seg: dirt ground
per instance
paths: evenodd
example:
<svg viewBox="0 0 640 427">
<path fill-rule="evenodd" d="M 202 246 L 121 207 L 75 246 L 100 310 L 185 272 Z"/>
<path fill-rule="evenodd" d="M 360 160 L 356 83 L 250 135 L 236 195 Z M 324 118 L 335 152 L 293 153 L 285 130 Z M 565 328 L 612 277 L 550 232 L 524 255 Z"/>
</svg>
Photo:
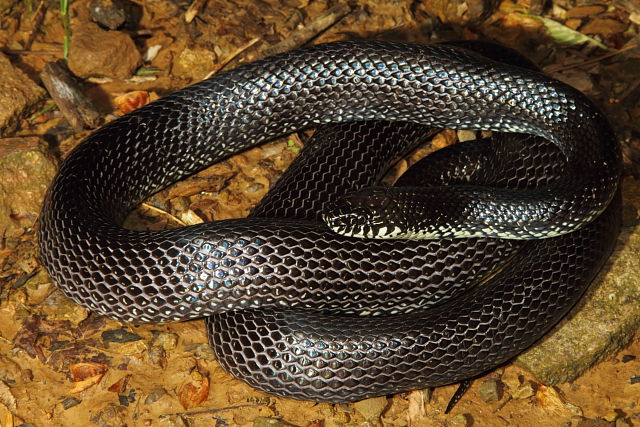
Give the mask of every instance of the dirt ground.
<svg viewBox="0 0 640 427">
<path fill-rule="evenodd" d="M 14 66 L 40 85 L 46 64 L 59 60 L 73 71 L 80 91 L 87 96 L 96 114 L 69 113 L 49 98 L 23 114 L 16 129 L 3 136 L 40 137 L 62 157 L 97 125 L 182 87 L 240 64 L 305 44 L 361 38 L 427 42 L 456 39 L 488 39 L 511 46 L 541 65 L 545 71 L 583 91 L 600 105 L 613 122 L 623 147 L 626 175 L 638 176 L 638 142 L 640 138 L 640 4 L 636 0 L 606 1 L 477 1 L 363 0 L 347 2 L 328 0 L 197 0 L 193 1 L 138 0 L 133 4 L 123 1 L 74 1 L 0 0 L 0 48 Z M 273 397 L 257 391 L 223 372 L 208 346 L 202 320 L 176 324 L 138 326 L 123 324 L 90 314 L 57 291 L 38 262 L 34 224 L 3 238 L 0 248 L 0 426 L 283 426 L 614 426 L 640 426 L 640 340 L 637 336 L 627 348 L 589 370 L 574 382 L 548 388 L 522 369 L 509 364 L 477 380 L 449 414 L 443 413 L 456 385 L 368 400 L 355 404 L 320 404 Z M 148 199 L 129 220 L 129 226 L 157 229 L 199 222 L 246 216 L 296 156 L 307 134 L 295 134 L 233 157 Z M 105 28 L 120 16 L 115 12 L 95 24 L 95 10 L 100 6 L 120 6 L 126 19 L 114 29 Z M 457 134 L 449 131 L 438 135 L 436 146 L 454 142 Z"/>
</svg>

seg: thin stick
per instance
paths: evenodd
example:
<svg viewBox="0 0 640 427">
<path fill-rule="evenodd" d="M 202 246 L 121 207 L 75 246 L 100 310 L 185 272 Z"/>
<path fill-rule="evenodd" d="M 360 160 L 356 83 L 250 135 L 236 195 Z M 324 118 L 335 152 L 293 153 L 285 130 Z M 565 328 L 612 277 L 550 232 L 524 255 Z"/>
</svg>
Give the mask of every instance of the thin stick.
<svg viewBox="0 0 640 427">
<path fill-rule="evenodd" d="M 209 414 L 221 412 L 238 409 L 249 407 L 254 407 L 265 406 L 265 403 L 258 403 L 254 404 L 245 404 L 220 408 L 205 410 L 190 412 L 182 412 L 160 415 L 160 419 L 165 417 L 178 415 L 183 416 L 191 416 L 196 415 Z"/>
<path fill-rule="evenodd" d="M 33 15 L 31 19 L 32 29 L 26 42 L 24 47 L 25 51 L 30 49 L 38 33 L 38 31 L 44 20 L 47 9 L 44 1 L 41 1 Z"/>
<path fill-rule="evenodd" d="M 203 7 L 206 2 L 206 0 L 194 0 L 193 2 L 185 13 L 185 15 L 184 19 L 186 23 L 190 23 L 199 13 L 200 11 Z"/>
<path fill-rule="evenodd" d="M 205 78 L 206 79 L 216 74 L 230 62 L 243 52 L 245 51 L 256 43 L 262 38 L 256 37 L 244 45 L 237 49 L 234 53 L 218 64 L 214 68 Z"/>
<path fill-rule="evenodd" d="M 553 73 L 579 67 L 590 65 L 597 63 L 601 61 L 620 54 L 636 48 L 638 47 L 634 45 L 630 45 L 622 48 L 618 50 L 605 54 L 595 58 L 580 62 L 559 66 L 553 66 L 545 67 L 544 71 L 548 73 Z"/>
<path fill-rule="evenodd" d="M 351 7 L 347 4 L 339 4 L 324 13 L 302 28 L 290 34 L 287 38 L 272 46 L 266 47 L 261 53 L 262 57 L 266 57 L 291 50 L 301 46 L 309 41 L 336 23 L 351 12 Z"/>
</svg>

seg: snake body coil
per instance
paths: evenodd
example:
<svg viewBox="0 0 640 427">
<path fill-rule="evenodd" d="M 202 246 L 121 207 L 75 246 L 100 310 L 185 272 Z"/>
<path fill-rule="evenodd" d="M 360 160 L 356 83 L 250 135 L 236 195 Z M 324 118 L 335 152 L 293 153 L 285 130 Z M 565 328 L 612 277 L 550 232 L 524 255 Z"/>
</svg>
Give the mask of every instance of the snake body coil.
<svg viewBox="0 0 640 427">
<path fill-rule="evenodd" d="M 424 46 L 377 42 L 342 42 L 296 51 L 242 67 L 174 93 L 104 126 L 84 141 L 64 160 L 45 200 L 40 223 L 40 245 L 44 265 L 63 293 L 90 310 L 126 321 L 159 322 L 209 316 L 210 340 L 223 367 L 256 387 L 280 395 L 327 401 L 350 401 L 376 395 L 450 383 L 474 376 L 507 360 L 529 346 L 562 317 L 579 298 L 612 249 L 619 222 L 619 199 L 615 197 L 621 165 L 616 141 L 607 122 L 593 105 L 577 91 L 532 71 L 495 62 L 453 46 Z M 435 241 L 364 240 L 338 235 L 314 219 L 320 213 L 300 203 L 293 208 L 268 198 L 249 219 L 224 221 L 158 232 L 140 232 L 123 229 L 118 225 L 138 202 L 166 185 L 251 146 L 296 129 L 324 123 L 358 120 L 406 121 L 431 126 L 527 133 L 548 139 L 553 145 L 531 137 L 531 152 L 510 158 L 524 166 L 502 165 L 516 174 L 539 166 L 540 158 L 556 165 L 554 179 L 537 176 L 523 184 L 495 181 L 470 184 L 463 168 L 452 174 L 453 188 L 435 184 L 426 189 L 365 189 L 338 201 L 327 219 L 333 229 L 355 235 L 383 237 L 391 229 L 394 235 L 457 237 Z M 383 168 L 379 163 L 402 155 L 425 131 L 417 125 L 345 124 L 336 131 L 389 135 L 406 143 L 342 145 L 337 151 L 361 150 L 365 162 L 345 160 L 378 176 Z M 404 206 L 414 199 L 428 216 L 391 218 L 393 224 L 380 224 L 378 206 Z M 319 163 L 324 170 L 309 173 L 301 160 L 302 176 L 321 183 L 333 174 L 330 163 Z M 484 158 L 483 152 L 462 148 L 454 156 Z M 529 243 L 478 236 L 516 238 L 555 237 Z M 497 267 L 503 268 L 483 286 L 471 287 Z M 330 146 L 319 142 L 304 150 L 330 150 Z M 376 317 L 342 317 L 349 314 L 387 315 L 384 321 Z M 371 177 L 359 179 L 357 186 L 376 184 Z M 289 219 L 258 218 L 281 214 Z M 434 156 L 432 164 L 447 164 Z"/>
</svg>

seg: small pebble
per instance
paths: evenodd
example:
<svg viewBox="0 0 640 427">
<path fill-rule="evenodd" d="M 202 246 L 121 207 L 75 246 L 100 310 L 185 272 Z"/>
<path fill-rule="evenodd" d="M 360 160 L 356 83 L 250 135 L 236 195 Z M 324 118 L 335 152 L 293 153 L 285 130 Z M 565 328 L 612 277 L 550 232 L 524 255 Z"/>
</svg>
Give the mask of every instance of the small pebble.
<svg viewBox="0 0 640 427">
<path fill-rule="evenodd" d="M 619 418 L 615 420 L 615 427 L 631 427 L 631 424 L 624 419 L 623 418 Z"/>
<path fill-rule="evenodd" d="M 634 377 L 630 377 L 629 381 L 631 385 L 632 384 L 640 383 L 640 376 L 632 376 Z"/>
<path fill-rule="evenodd" d="M 131 342 L 143 339 L 139 336 L 124 329 L 117 329 L 115 330 L 108 330 L 103 332 L 101 336 L 104 342 L 109 343 L 107 342 L 124 343 Z"/>
<path fill-rule="evenodd" d="M 471 425 L 469 417 L 465 414 L 459 414 L 455 416 L 448 419 L 446 423 L 447 427 L 467 427 Z"/>
<path fill-rule="evenodd" d="M 166 390 L 163 388 L 155 388 L 150 392 L 146 398 L 144 403 L 147 405 L 153 404 L 154 403 L 159 399 L 166 394 Z"/>
<path fill-rule="evenodd" d="M 65 410 L 75 406 L 82 402 L 78 399 L 74 397 L 67 397 L 69 398 L 65 398 L 62 402 L 62 405 Z"/>
<path fill-rule="evenodd" d="M 159 332 L 155 337 L 153 341 L 153 345 L 159 346 L 164 350 L 170 351 L 175 349 L 177 346 L 178 338 L 177 334 L 173 333 Z"/>
<path fill-rule="evenodd" d="M 115 30 L 122 27 L 132 29 L 136 27 L 142 15 L 142 6 L 128 0 L 92 0 L 89 4 L 89 8 L 92 19 L 99 24 L 111 30 Z"/>
<path fill-rule="evenodd" d="M 632 361 L 636 359 L 636 356 L 629 354 L 625 355 L 624 355 L 621 360 L 624 364 L 625 363 Z"/>
<path fill-rule="evenodd" d="M 502 383 L 496 379 L 489 379 L 481 384 L 478 390 L 478 393 L 483 400 L 488 403 L 495 402 L 501 399 L 502 395 Z"/>
<path fill-rule="evenodd" d="M 382 413 L 386 407 L 388 403 L 387 398 L 383 396 L 379 397 L 367 399 L 353 403 L 352 407 L 366 419 L 364 420 L 375 420 L 379 419 Z"/>
<path fill-rule="evenodd" d="M 533 386 L 530 382 L 526 382 L 528 383 L 523 384 L 516 389 L 512 394 L 512 397 L 516 399 L 526 399 L 532 397 L 535 393 Z"/>
<path fill-rule="evenodd" d="M 458 138 L 460 142 L 468 141 L 477 139 L 475 131 L 465 130 L 458 130 L 457 133 Z"/>
</svg>

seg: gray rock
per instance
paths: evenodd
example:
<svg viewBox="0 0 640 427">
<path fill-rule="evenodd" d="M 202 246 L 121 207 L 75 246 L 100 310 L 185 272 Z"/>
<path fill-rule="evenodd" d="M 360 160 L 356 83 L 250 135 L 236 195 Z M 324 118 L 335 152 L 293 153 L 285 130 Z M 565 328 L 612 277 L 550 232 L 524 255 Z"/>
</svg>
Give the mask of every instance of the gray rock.
<svg viewBox="0 0 640 427">
<path fill-rule="evenodd" d="M 640 324 L 640 262 L 640 228 L 637 220 L 640 207 L 640 182 L 628 177 L 623 184 L 624 214 L 623 227 L 613 254 L 582 300 L 559 325 L 538 344 L 518 357 L 514 363 L 528 370 L 544 384 L 551 385 L 574 380 L 582 373 L 599 361 L 617 352 L 628 344 Z"/>
<path fill-rule="evenodd" d="M 88 5 L 91 17 L 94 21 L 107 28 L 114 30 L 123 27 L 132 29 L 136 27 L 142 16 L 142 6 L 128 0 L 91 0 Z"/>
<path fill-rule="evenodd" d="M 46 92 L 29 78 L 26 74 L 14 67 L 6 56 L 0 53 L 0 89 L 0 136 L 7 136 L 17 128 L 21 120 L 25 118 L 45 96 Z"/>
</svg>

